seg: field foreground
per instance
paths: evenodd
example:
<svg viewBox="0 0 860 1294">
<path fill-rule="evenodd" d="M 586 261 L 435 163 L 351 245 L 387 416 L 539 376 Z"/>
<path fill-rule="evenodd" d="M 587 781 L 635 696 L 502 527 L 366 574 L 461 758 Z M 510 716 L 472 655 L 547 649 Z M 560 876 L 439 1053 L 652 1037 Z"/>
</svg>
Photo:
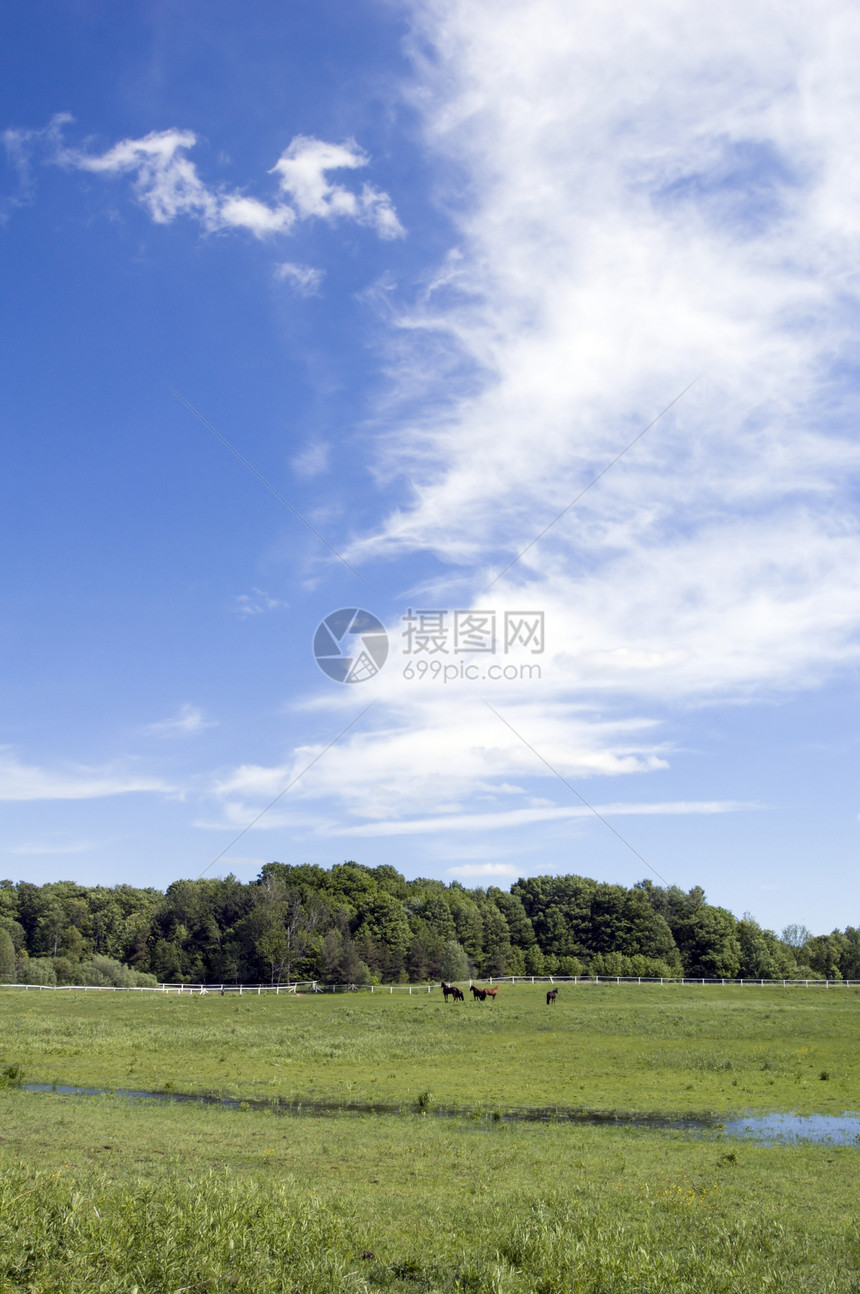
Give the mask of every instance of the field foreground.
<svg viewBox="0 0 860 1294">
<path fill-rule="evenodd" d="M 308 998 L 152 998 L 147 995 L 0 993 L 0 1067 L 21 1065 L 26 1081 L 230 1093 L 251 1098 L 395 1102 L 416 1113 L 392 1116 L 283 1117 L 273 1112 L 0 1090 L 0 1294 L 206 1292 L 474 1291 L 519 1294 L 807 1291 L 860 1291 L 856 1205 L 860 1147 L 774 1146 L 608 1126 L 504 1124 L 492 1112 L 533 1105 L 671 1114 L 775 1109 L 830 1113 L 859 1108 L 856 1052 L 859 994 L 796 990 L 563 988 L 556 1007 L 546 1007 L 539 986 L 504 986 L 496 1004 L 445 1005 L 424 994 Z M 425 1116 L 439 1103 L 487 1113 L 442 1121 Z"/>
</svg>

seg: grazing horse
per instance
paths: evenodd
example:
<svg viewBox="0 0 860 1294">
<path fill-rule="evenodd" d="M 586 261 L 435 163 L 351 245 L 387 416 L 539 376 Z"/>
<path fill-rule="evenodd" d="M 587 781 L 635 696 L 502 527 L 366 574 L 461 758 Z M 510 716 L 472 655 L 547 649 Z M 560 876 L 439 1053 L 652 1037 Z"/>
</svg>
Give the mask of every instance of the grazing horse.
<svg viewBox="0 0 860 1294">
<path fill-rule="evenodd" d="M 554 988 L 553 990 L 547 992 L 546 997 L 546 1002 L 549 1006 L 549 1004 L 555 1004 L 557 998 L 558 992 L 558 988 Z"/>
<path fill-rule="evenodd" d="M 456 986 L 450 986 L 453 997 L 455 1002 L 459 1001 L 462 1002 L 465 1000 L 463 992 Z"/>
</svg>

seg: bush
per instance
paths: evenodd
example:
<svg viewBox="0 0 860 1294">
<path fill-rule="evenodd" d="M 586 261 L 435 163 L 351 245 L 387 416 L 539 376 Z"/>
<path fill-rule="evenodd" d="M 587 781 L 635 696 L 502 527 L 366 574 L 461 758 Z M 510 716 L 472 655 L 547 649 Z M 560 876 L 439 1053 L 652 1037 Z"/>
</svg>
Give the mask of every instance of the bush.
<svg viewBox="0 0 860 1294">
<path fill-rule="evenodd" d="M 16 977 L 18 983 L 24 984 L 48 986 L 56 986 L 57 980 L 52 957 L 30 958 L 25 955 L 18 960 Z"/>
<path fill-rule="evenodd" d="M 153 975 L 137 971 L 107 956 L 95 955 L 74 968 L 74 982 L 83 986 L 94 987 L 157 987 L 157 980 Z"/>
</svg>

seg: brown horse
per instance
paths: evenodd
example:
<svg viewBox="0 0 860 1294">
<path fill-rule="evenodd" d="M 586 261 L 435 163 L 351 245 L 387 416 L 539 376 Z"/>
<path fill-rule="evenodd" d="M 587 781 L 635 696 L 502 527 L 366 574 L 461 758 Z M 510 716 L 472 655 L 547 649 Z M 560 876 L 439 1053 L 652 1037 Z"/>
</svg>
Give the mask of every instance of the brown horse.
<svg viewBox="0 0 860 1294">
<path fill-rule="evenodd" d="M 440 983 L 446 1003 L 450 994 L 454 1001 L 464 1001 L 464 996 L 461 990 L 457 986 L 446 983 L 444 980 Z"/>
<path fill-rule="evenodd" d="M 487 991 L 474 985 L 470 985 L 471 991 L 475 1000 L 485 1001 L 487 996 Z"/>
<path fill-rule="evenodd" d="M 487 997 L 494 1001 L 498 993 L 498 986 L 494 986 L 488 987 L 484 989 L 485 997 Z"/>
<path fill-rule="evenodd" d="M 454 1001 L 457 1002 L 457 1001 L 462 1002 L 465 1000 L 463 992 L 456 986 L 451 986 L 451 990 L 453 994 Z"/>
<path fill-rule="evenodd" d="M 558 988 L 554 988 L 553 990 L 547 992 L 546 997 L 546 1004 L 555 1004 L 557 998 L 558 992 Z"/>
</svg>

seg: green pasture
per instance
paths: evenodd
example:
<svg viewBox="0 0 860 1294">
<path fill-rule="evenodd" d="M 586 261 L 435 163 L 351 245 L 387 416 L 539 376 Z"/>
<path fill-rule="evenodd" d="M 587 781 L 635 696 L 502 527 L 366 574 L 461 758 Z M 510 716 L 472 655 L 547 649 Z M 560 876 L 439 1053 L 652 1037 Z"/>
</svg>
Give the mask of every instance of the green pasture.
<svg viewBox="0 0 860 1294">
<path fill-rule="evenodd" d="M 547 1007 L 543 985 L 502 985 L 496 1002 L 443 1003 L 439 989 L 294 997 L 288 994 L 205 996 L 0 990 L 0 1064 L 20 1064 L 28 1082 L 217 1093 L 283 1101 L 406 1104 L 427 1093 L 438 1104 L 469 1110 L 556 1106 L 621 1112 L 675 1114 L 784 1110 L 829 1113 L 860 1108 L 857 1038 L 860 1034 L 860 990 L 694 986 L 562 985 L 556 1005 Z"/>
<path fill-rule="evenodd" d="M 608 1126 L 506 1123 L 493 1113 L 538 1106 L 666 1115 L 774 1110 L 831 1113 L 860 1109 L 857 1051 L 860 993 L 853 991 L 562 985 L 557 1004 L 547 1008 L 542 985 L 502 986 L 497 1003 L 444 1004 L 435 991 L 291 997 L 0 991 L 0 1294 L 463 1294 L 739 1294 L 860 1291 L 857 1209 L 860 1147 L 764 1146 L 725 1137 Z M 265 1109 L 172 1104 L 22 1091 L 13 1086 L 20 1072 L 25 1082 L 202 1093 L 306 1103 L 300 1116 Z M 360 1104 L 400 1107 L 403 1115 L 348 1113 Z M 314 1100 L 344 1107 L 340 1114 L 313 1113 Z M 440 1105 L 461 1111 L 457 1118 L 432 1118 Z"/>
</svg>

